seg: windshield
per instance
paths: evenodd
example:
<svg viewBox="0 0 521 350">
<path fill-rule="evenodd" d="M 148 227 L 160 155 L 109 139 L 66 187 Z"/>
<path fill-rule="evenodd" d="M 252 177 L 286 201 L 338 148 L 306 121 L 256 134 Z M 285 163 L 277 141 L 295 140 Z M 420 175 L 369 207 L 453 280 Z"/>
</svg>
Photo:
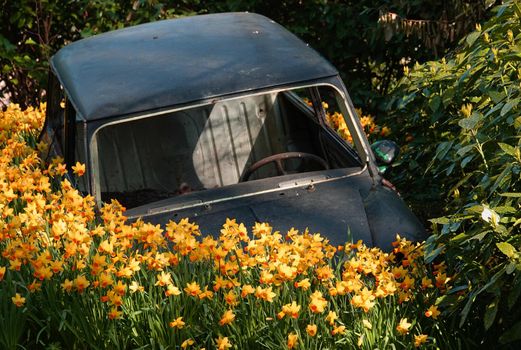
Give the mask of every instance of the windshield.
<svg viewBox="0 0 521 350">
<path fill-rule="evenodd" d="M 151 117 L 125 121 L 103 127 L 96 134 L 98 177 L 101 200 L 106 201 L 115 198 L 128 208 L 135 207 L 162 199 L 191 192 L 211 189 L 269 177 L 334 168 L 360 166 L 356 153 L 348 143 L 342 141 L 328 119 L 318 89 L 306 88 L 302 89 L 246 96 Z M 330 109 L 340 110 L 327 93 L 321 91 Z M 328 88 L 329 92 L 335 95 L 336 89 Z"/>
</svg>

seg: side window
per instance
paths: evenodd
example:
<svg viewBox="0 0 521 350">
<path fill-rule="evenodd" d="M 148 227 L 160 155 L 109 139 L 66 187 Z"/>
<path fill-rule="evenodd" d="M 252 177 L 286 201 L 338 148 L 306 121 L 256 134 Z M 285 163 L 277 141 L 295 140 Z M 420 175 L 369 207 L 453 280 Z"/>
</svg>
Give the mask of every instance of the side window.
<svg viewBox="0 0 521 350">
<path fill-rule="evenodd" d="M 338 93 L 332 88 L 323 86 L 318 88 L 319 93 L 325 115 L 325 122 L 327 127 L 335 133 L 337 134 L 352 147 L 354 146 L 353 139 L 350 131 L 345 121 L 344 116 L 339 105 L 339 98 Z"/>
</svg>

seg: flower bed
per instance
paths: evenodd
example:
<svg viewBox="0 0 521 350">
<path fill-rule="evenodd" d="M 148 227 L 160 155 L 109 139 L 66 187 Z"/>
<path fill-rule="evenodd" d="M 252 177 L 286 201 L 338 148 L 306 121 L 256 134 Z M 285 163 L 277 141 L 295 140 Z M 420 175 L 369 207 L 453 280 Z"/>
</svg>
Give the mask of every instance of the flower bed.
<svg viewBox="0 0 521 350">
<path fill-rule="evenodd" d="M 48 145 L 37 142 L 37 135 L 43 123 L 45 106 L 24 111 L 14 104 L 0 114 L 0 252 L 0 346 L 5 349 L 42 347 L 47 348 L 210 348 L 265 349 L 296 348 L 311 349 L 364 347 L 447 347 L 455 332 L 444 321 L 435 301 L 451 289 L 444 263 L 424 265 L 422 246 L 397 238 L 391 255 L 358 242 L 334 248 L 321 234 L 293 229 L 288 232 L 278 232 L 267 223 L 259 223 L 250 229 L 232 219 L 226 219 L 219 233 L 203 237 L 197 225 L 185 219 L 160 227 L 141 221 L 130 224 L 126 222 L 123 208 L 116 200 L 101 207 L 97 216 L 93 198 L 82 196 L 74 187 L 74 183 L 86 170 L 80 163 L 68 170 L 59 158 L 43 162 L 39 157 Z"/>
</svg>

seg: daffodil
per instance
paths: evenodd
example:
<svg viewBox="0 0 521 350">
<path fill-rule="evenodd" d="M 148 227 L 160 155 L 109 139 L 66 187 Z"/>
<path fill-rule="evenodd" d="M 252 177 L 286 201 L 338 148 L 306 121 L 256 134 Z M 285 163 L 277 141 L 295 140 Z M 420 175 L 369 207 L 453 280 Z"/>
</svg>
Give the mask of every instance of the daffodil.
<svg viewBox="0 0 521 350">
<path fill-rule="evenodd" d="M 415 335 L 414 338 L 414 345 L 415 347 L 419 347 L 423 344 L 426 343 L 427 339 L 428 339 L 428 335 L 422 334 L 418 335 Z"/>
<path fill-rule="evenodd" d="M 217 349 L 220 350 L 224 350 L 228 349 L 232 347 L 232 345 L 228 338 L 229 337 L 225 337 L 219 336 L 216 340 Z"/>
<path fill-rule="evenodd" d="M 425 313 L 425 316 L 428 317 L 432 317 L 433 319 L 437 319 L 441 312 L 439 311 L 437 306 L 435 305 L 431 305 Z"/>
<path fill-rule="evenodd" d="M 171 328 L 175 328 L 180 329 L 184 328 L 185 324 L 184 320 L 183 322 L 183 317 L 179 317 L 169 323 L 169 325 Z"/>
<path fill-rule="evenodd" d="M 232 310 L 227 310 L 222 316 L 219 322 L 220 325 L 222 326 L 227 325 L 233 322 L 235 318 L 235 315 Z"/>
<path fill-rule="evenodd" d="M 400 334 L 404 335 L 409 333 L 410 328 L 412 324 L 407 321 L 407 318 L 402 318 L 396 328 L 396 329 Z"/>
<path fill-rule="evenodd" d="M 18 306 L 16 307 L 21 307 L 25 304 L 26 300 L 26 298 L 21 296 L 19 293 L 16 293 L 14 297 L 11 298 L 14 305 Z"/>
<path fill-rule="evenodd" d="M 313 324 L 308 324 L 306 327 L 306 331 L 309 336 L 314 337 L 317 333 L 317 325 Z"/>
<path fill-rule="evenodd" d="M 298 343 L 298 335 L 295 333 L 291 333 L 287 335 L 289 336 L 288 337 L 287 342 L 288 349 L 293 349 Z"/>
</svg>

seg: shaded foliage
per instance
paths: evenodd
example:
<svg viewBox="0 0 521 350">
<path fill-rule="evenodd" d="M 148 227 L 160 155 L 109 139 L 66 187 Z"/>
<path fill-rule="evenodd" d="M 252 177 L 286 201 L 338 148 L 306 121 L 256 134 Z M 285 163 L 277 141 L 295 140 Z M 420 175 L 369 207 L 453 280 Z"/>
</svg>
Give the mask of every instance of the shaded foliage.
<svg viewBox="0 0 521 350">
<path fill-rule="evenodd" d="M 485 343 L 495 344 L 499 340 L 504 344 L 521 339 L 521 318 L 519 297 L 521 289 L 521 120 L 519 107 L 521 100 L 521 25 L 521 5 L 516 1 L 510 1 L 494 9 L 494 15 L 486 24 L 464 38 L 458 49 L 446 58 L 414 67 L 400 83 L 389 106 L 392 117 L 386 122 L 400 128 L 405 151 L 395 179 L 399 186 L 407 186 L 410 199 L 417 203 L 426 203 L 431 213 L 446 214 L 432 221 L 435 233 L 427 242 L 426 257 L 429 262 L 444 253 L 445 259 L 456 274 L 454 294 L 440 302 L 452 309 L 461 326 L 469 326 L 469 330 L 476 332 L 473 339 L 480 339 Z M 490 332 L 484 333 L 482 327 L 475 327 L 476 321 Z"/>
<path fill-rule="evenodd" d="M 0 81 L 4 80 L 7 85 L 3 92 L 11 92 L 11 100 L 24 105 L 37 104 L 43 96 L 47 75 L 47 64 L 49 57 L 61 47 L 72 41 L 105 31 L 136 24 L 162 19 L 197 14 L 227 11 L 250 11 L 266 15 L 285 26 L 315 48 L 333 62 L 342 73 L 355 103 L 373 114 L 379 111 L 384 97 L 402 73 L 402 65 L 410 61 L 415 62 L 435 58 L 435 53 L 424 38 L 397 29 L 390 38 L 387 28 L 378 24 L 381 12 L 392 11 L 405 18 L 409 18 L 446 21 L 452 23 L 462 12 L 468 14 L 465 18 L 472 23 L 486 15 L 486 0 L 452 0 L 436 4 L 423 0 L 408 1 L 400 0 L 361 1 L 287 0 L 274 3 L 256 0 L 223 0 L 208 2 L 197 0 L 170 1 L 150 0 L 121 1 L 57 0 L 22 0 L 18 1 L 0 0 L 2 11 L 0 15 Z M 448 40 L 436 50 L 441 54 L 452 45 Z"/>
</svg>

